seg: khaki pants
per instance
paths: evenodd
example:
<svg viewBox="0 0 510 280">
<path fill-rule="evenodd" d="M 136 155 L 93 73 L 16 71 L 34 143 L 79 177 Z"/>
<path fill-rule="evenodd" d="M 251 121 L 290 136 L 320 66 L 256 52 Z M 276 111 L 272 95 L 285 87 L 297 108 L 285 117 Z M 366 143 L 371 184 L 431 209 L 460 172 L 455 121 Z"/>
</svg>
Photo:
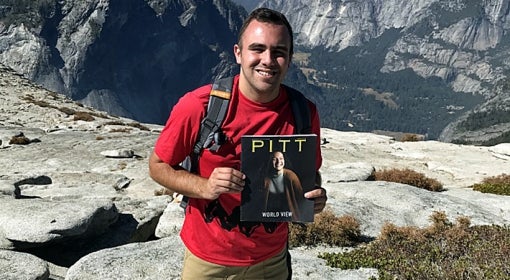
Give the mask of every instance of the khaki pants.
<svg viewBox="0 0 510 280">
<path fill-rule="evenodd" d="M 285 248 L 278 255 L 254 265 L 242 267 L 230 266 L 225 266 L 219 265 L 205 261 L 195 256 L 187 248 L 185 252 L 183 269 L 181 279 L 186 280 L 194 280 L 201 279 L 205 280 L 214 279 L 265 279 L 284 280 L 288 278 L 287 255 L 287 249 Z"/>
</svg>

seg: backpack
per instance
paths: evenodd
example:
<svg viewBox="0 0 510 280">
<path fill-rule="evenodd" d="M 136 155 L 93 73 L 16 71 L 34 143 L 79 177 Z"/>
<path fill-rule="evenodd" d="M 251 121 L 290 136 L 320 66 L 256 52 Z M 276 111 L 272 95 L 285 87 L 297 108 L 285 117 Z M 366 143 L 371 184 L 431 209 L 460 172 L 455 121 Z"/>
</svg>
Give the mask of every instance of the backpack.
<svg viewBox="0 0 510 280">
<path fill-rule="evenodd" d="M 216 80 L 213 84 L 210 93 L 207 111 L 206 115 L 201 122 L 198 138 L 194 146 L 193 152 L 179 165 L 194 174 L 197 170 L 198 160 L 202 149 L 208 149 L 213 151 L 217 151 L 219 147 L 223 144 L 226 138 L 221 129 L 222 124 L 229 106 L 232 90 L 234 77 L 229 77 Z M 311 116 L 307 100 L 302 93 L 290 87 L 284 85 L 288 95 L 295 122 L 295 129 L 294 134 L 307 134 L 312 133 L 311 120 Z M 186 209 L 188 197 L 184 196 L 180 204 L 182 208 Z"/>
</svg>

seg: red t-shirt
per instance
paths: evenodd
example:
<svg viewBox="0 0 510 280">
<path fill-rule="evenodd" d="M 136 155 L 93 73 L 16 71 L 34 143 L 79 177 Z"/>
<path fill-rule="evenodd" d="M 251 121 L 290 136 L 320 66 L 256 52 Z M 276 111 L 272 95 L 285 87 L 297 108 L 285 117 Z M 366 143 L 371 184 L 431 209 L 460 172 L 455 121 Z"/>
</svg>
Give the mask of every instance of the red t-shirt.
<svg viewBox="0 0 510 280">
<path fill-rule="evenodd" d="M 181 238 L 188 249 L 195 255 L 209 262 L 229 266 L 245 266 L 255 264 L 274 256 L 286 246 L 288 230 L 287 223 L 240 223 L 239 218 L 240 194 L 224 194 L 214 201 L 190 198 L 181 234 Z M 215 152 L 205 149 L 199 161 L 198 172 L 202 177 L 208 178 L 215 167 L 229 167 L 240 169 L 241 135 L 277 135 L 294 134 L 294 119 L 285 89 L 281 87 L 279 97 L 268 103 L 257 103 L 250 100 L 240 93 L 237 86 L 239 77 L 234 78 L 234 87 L 228 111 L 221 129 L 227 137 L 227 141 Z M 206 112 L 211 85 L 206 85 L 184 95 L 174 107 L 166 124 L 155 146 L 155 153 L 165 162 L 171 165 L 177 165 L 191 153 L 199 132 L 200 123 Z M 315 105 L 309 101 L 312 120 L 312 132 L 320 137 L 320 128 L 319 119 Z M 321 165 L 320 143 L 317 143 L 317 156 L 315 164 L 317 171 Z"/>
</svg>

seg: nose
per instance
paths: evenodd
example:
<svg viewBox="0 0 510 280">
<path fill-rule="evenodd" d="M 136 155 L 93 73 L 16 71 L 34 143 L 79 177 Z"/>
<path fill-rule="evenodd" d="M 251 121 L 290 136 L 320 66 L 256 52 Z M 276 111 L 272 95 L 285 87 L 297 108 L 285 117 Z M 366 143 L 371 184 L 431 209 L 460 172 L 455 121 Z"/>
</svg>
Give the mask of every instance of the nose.
<svg viewBox="0 0 510 280">
<path fill-rule="evenodd" d="M 261 54 L 262 58 L 261 57 L 261 62 L 266 65 L 271 65 L 276 59 L 276 57 L 272 51 L 268 49 Z"/>
</svg>

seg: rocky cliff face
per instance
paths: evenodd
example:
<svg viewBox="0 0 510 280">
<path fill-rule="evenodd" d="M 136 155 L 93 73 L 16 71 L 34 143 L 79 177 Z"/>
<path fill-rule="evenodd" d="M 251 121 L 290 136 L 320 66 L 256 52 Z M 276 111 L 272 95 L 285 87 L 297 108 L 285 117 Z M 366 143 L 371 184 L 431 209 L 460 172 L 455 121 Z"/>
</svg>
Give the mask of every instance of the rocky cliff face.
<svg viewBox="0 0 510 280">
<path fill-rule="evenodd" d="M 66 95 L 85 104 L 119 115 L 132 117 L 141 121 L 159 123 L 165 120 L 170 108 L 182 93 L 199 85 L 210 82 L 213 77 L 233 73 L 231 51 L 244 11 L 224 0 L 207 1 L 195 0 L 178 1 L 168 0 L 159 1 L 141 0 L 93 0 L 85 1 L 67 0 L 63 1 L 37 1 L 27 4 L 27 8 L 40 12 L 43 4 L 47 13 L 38 13 L 42 18 L 29 26 L 26 20 L 15 21 L 17 8 L 6 6 L 4 10 L 5 16 L 0 27 L 0 61 L 47 88 Z M 28 14 L 23 9 L 19 14 Z"/>
<path fill-rule="evenodd" d="M 423 78 L 438 77 L 447 83 L 454 91 L 484 96 L 487 102 L 478 107 L 476 111 L 509 110 L 510 91 L 498 89 L 494 86 L 507 77 L 510 69 L 508 32 L 510 28 L 510 0 L 473 1 L 451 0 L 446 1 L 432 0 L 400 0 L 326 1 L 301 1 L 265 0 L 259 5 L 273 8 L 287 14 L 295 30 L 298 43 L 309 48 L 325 47 L 331 51 L 341 53 L 346 47 L 363 45 L 370 41 L 377 42 L 387 32 L 395 29 L 400 31 L 397 39 L 380 55 L 386 58 L 379 70 L 385 74 L 410 69 Z M 481 141 L 480 137 L 475 138 L 471 137 L 472 133 L 461 133 L 458 127 L 459 121 L 448 127 L 440 138 L 446 141 L 458 139 Z M 497 132 L 491 136 L 504 134 L 510 127 L 508 120 L 497 127 L 483 128 L 473 134 L 482 135 L 489 131 Z"/>
<path fill-rule="evenodd" d="M 485 52 L 493 49 L 502 44 L 506 30 L 510 29 L 509 20 L 509 1 L 505 0 L 487 1 L 483 3 L 466 3 L 466 1 L 441 1 L 437 0 L 419 1 L 395 0 L 386 1 L 374 0 L 352 1 L 300 1 L 266 0 L 261 4 L 284 12 L 289 18 L 298 34 L 296 39 L 299 44 L 310 48 L 322 46 L 334 51 L 340 51 L 350 46 L 357 46 L 377 38 L 390 29 L 400 29 L 401 38 L 386 52 L 386 62 L 381 71 L 388 72 L 410 68 L 424 77 L 435 76 L 450 80 L 454 88 L 459 91 L 479 93 L 490 95 L 489 91 L 481 85 L 485 81 L 494 81 L 503 77 L 501 69 L 490 63 L 491 58 Z M 510 61 L 502 61 L 507 67 Z"/>
<path fill-rule="evenodd" d="M 160 123 L 165 121 L 170 108 L 183 93 L 201 84 L 210 82 L 213 77 L 237 72 L 232 56 L 232 45 L 236 42 L 237 31 L 247 12 L 227 0 L 95 0 L 35 1 L 21 0 L 9 2 L 0 7 L 0 61 L 45 87 L 112 114 L 131 117 L 143 122 Z M 340 56 L 350 48 L 358 48 L 357 59 L 369 61 L 368 55 L 376 53 L 382 61 L 369 66 L 381 73 L 396 76 L 400 73 L 410 71 L 422 78 L 438 78 L 459 94 L 483 96 L 484 102 L 478 106 L 453 103 L 450 99 L 436 106 L 444 109 L 441 115 L 431 106 L 422 109 L 432 112 L 421 117 L 419 122 L 441 123 L 435 134 L 453 119 L 459 119 L 446 127 L 439 139 L 446 141 L 471 141 L 478 143 L 499 137 L 510 129 L 510 120 L 501 117 L 498 123 L 466 129 L 465 122 L 487 112 L 500 114 L 509 110 L 510 90 L 504 85 L 510 69 L 508 30 L 509 0 L 494 0 L 481 2 L 457 0 L 421 0 L 303 1 L 263 0 L 258 5 L 274 8 L 287 14 L 296 32 L 296 43 L 300 49 L 322 48 Z M 316 86 L 323 87 L 338 84 L 329 78 L 309 79 Z M 335 76 L 334 70 L 319 64 L 314 71 Z M 325 123 L 327 127 L 340 128 L 336 123 L 349 121 L 338 117 Z M 406 122 L 395 114 L 389 129 L 399 129 L 397 122 Z M 326 102 L 318 107 L 329 115 L 336 113 L 321 109 L 339 105 Z M 354 112 L 351 118 L 361 115 L 376 118 L 371 112 Z M 253 8 L 256 2 L 236 1 Z M 469 109 L 479 114 L 460 115 Z M 316 92 L 315 88 L 305 85 L 307 92 Z M 414 105 L 402 103 L 399 108 L 408 108 Z M 365 46 L 370 45 L 382 46 L 375 50 Z M 391 90 L 382 89 L 376 91 L 392 94 Z M 306 74 L 308 70 L 305 62 L 301 67 Z M 415 112 L 399 112 L 405 116 Z M 395 113 L 385 111 L 382 116 Z M 438 96 L 444 92 L 432 92 Z"/>
</svg>

